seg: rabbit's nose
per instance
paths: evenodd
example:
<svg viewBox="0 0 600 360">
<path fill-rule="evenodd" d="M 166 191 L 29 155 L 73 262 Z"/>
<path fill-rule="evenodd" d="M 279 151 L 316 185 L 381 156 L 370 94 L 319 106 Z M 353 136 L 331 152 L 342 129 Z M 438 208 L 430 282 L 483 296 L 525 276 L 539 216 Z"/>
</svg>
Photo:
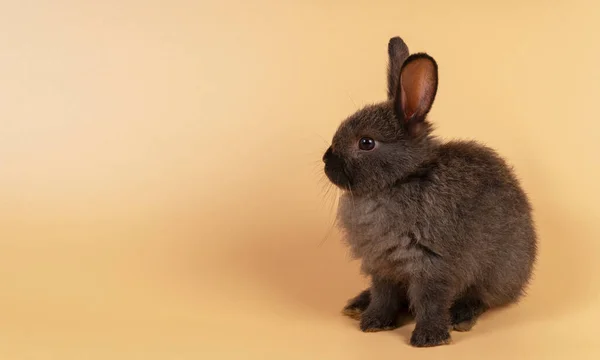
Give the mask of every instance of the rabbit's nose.
<svg viewBox="0 0 600 360">
<path fill-rule="evenodd" d="M 327 150 L 323 156 L 322 160 L 326 163 L 331 156 L 332 152 L 332 147 L 330 146 Z"/>
</svg>

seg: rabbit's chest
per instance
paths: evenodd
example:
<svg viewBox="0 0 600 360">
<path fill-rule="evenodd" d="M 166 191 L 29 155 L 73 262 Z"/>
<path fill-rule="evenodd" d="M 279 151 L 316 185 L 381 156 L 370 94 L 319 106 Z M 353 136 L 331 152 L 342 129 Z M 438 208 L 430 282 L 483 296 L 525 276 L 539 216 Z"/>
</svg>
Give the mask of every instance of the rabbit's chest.
<svg viewBox="0 0 600 360">
<path fill-rule="evenodd" d="M 385 198 L 355 198 L 345 195 L 340 199 L 339 220 L 347 243 L 354 257 L 362 260 L 363 271 L 370 274 L 378 273 L 383 276 L 401 273 L 410 273 L 414 271 L 423 252 L 416 244 L 416 238 L 419 232 L 416 226 L 414 217 L 409 208 Z"/>
</svg>

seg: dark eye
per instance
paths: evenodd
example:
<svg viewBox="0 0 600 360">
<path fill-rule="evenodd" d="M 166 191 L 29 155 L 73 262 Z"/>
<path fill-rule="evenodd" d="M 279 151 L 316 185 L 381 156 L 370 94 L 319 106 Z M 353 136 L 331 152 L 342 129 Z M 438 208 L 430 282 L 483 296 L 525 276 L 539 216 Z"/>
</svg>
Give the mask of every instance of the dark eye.
<svg viewBox="0 0 600 360">
<path fill-rule="evenodd" d="M 365 151 L 369 151 L 374 149 L 376 143 L 374 142 L 376 141 L 371 138 L 367 137 L 364 137 L 359 140 L 359 147 L 360 149 Z"/>
</svg>

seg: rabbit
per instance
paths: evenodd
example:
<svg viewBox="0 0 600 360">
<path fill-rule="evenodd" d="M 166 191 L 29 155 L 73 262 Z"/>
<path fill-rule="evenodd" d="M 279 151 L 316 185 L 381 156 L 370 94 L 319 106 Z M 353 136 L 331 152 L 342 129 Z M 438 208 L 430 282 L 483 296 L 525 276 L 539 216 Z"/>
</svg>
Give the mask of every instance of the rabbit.
<svg viewBox="0 0 600 360">
<path fill-rule="evenodd" d="M 416 347 L 429 347 L 451 343 L 450 330 L 470 331 L 479 316 L 489 309 L 516 302 L 522 298 L 531 278 L 537 255 L 537 239 L 531 204 L 513 170 L 496 151 L 477 142 L 455 140 L 443 142 L 432 135 L 432 126 L 427 117 L 436 96 L 438 85 L 438 64 L 428 53 L 409 54 L 408 47 L 399 36 L 389 39 L 388 94 L 386 101 L 360 109 L 341 123 L 323 157 L 325 175 L 341 191 L 337 217 L 337 223 L 353 257 L 361 261 L 361 272 L 370 278 L 370 286 L 348 302 L 343 313 L 360 320 L 360 329 L 366 333 L 397 328 L 399 313 L 407 311 L 414 316 L 416 324 L 409 343 Z"/>
</svg>

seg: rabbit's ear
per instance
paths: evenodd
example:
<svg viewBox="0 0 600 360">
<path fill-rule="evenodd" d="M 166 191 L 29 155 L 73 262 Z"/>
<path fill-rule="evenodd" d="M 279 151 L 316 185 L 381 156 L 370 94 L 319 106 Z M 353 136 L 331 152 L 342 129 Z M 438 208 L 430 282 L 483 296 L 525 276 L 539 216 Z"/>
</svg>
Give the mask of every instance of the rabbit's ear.
<svg viewBox="0 0 600 360">
<path fill-rule="evenodd" d="M 388 67 L 388 100 L 392 100 L 396 97 L 396 93 L 398 89 L 398 84 L 400 77 L 400 72 L 403 64 L 409 55 L 409 50 L 405 42 L 399 37 L 394 37 L 389 40 L 388 47 L 389 62 Z"/>
<path fill-rule="evenodd" d="M 400 74 L 400 84 L 394 102 L 395 110 L 399 119 L 412 135 L 417 135 L 425 128 L 424 123 L 426 115 L 430 111 L 436 95 L 438 84 L 438 69 L 435 60 L 430 56 L 424 53 L 412 54 L 407 58 L 402 67 Z"/>
</svg>

